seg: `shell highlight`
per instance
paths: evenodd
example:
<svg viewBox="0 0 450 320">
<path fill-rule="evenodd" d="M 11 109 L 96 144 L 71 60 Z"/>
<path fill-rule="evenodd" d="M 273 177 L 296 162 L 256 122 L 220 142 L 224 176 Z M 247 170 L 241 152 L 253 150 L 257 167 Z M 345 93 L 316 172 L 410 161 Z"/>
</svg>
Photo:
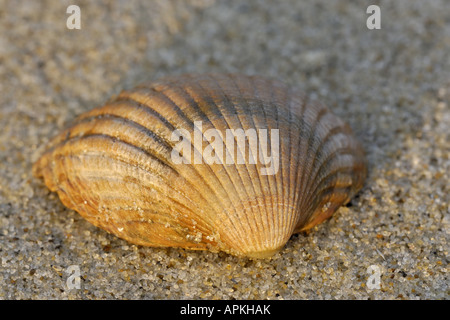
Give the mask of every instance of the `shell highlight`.
<svg viewBox="0 0 450 320">
<path fill-rule="evenodd" d="M 47 150 L 33 166 L 34 176 L 42 178 L 49 189 L 56 192 L 64 205 L 76 211 L 93 224 L 134 244 L 158 247 L 177 247 L 202 250 L 223 251 L 234 255 L 258 258 L 270 257 L 284 246 L 292 234 L 309 229 L 328 218 L 343 204 L 347 203 L 361 188 L 366 175 L 364 153 L 348 125 L 318 101 L 309 101 L 303 93 L 280 82 L 255 76 L 213 74 L 209 75 L 184 75 L 165 79 L 122 92 L 113 100 L 78 117 L 74 123 L 51 141 Z M 268 162 L 255 161 L 264 158 L 263 138 L 254 143 L 249 137 L 239 142 L 235 136 L 228 141 L 224 133 L 240 129 L 245 133 L 267 133 L 266 142 L 278 134 L 278 144 L 267 149 L 266 156 L 271 152 L 271 164 L 278 163 L 278 167 L 269 175 L 266 170 Z M 174 152 L 180 144 L 180 135 L 174 140 L 174 131 L 193 134 L 180 155 L 181 163 L 174 161 Z M 223 157 L 228 156 L 232 159 L 241 156 L 244 162 L 217 161 L 219 156 L 216 148 L 208 162 L 205 154 L 209 145 L 222 146 Z M 221 135 L 207 138 L 206 134 L 211 128 Z M 201 143 L 191 141 L 200 131 Z"/>
</svg>

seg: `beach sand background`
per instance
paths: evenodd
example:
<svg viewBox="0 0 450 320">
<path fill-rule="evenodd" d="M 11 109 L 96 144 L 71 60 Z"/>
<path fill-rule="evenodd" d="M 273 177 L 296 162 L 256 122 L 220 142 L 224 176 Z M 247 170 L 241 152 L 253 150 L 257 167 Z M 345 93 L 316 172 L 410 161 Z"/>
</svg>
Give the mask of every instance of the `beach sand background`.
<svg viewBox="0 0 450 320">
<path fill-rule="evenodd" d="M 221 1 L 207 0 L 185 1 L 76 1 L 81 9 L 81 30 L 68 30 L 66 25 L 68 1 L 14 1 L 0 0 L 0 299 L 449 299 L 448 271 L 449 248 L 450 54 L 450 6 L 446 0 L 359 1 Z M 362 142 L 367 154 L 369 173 L 365 186 L 352 202 L 307 235 L 294 235 L 283 250 L 271 260 L 251 260 L 220 253 L 186 251 L 179 249 L 157 249 L 132 245 L 91 225 L 75 212 L 64 207 L 56 196 L 31 175 L 31 166 L 41 153 L 46 142 L 77 115 L 105 102 L 112 96 L 143 81 L 185 72 L 237 72 L 277 78 L 302 89 L 310 96 L 320 99 L 348 122 Z M 366 7 L 377 3 L 381 9 L 381 30 L 368 30 Z M 80 269 L 81 289 L 67 287 L 70 265 Z M 379 275 L 380 288 L 373 288 L 369 283 Z"/>
</svg>

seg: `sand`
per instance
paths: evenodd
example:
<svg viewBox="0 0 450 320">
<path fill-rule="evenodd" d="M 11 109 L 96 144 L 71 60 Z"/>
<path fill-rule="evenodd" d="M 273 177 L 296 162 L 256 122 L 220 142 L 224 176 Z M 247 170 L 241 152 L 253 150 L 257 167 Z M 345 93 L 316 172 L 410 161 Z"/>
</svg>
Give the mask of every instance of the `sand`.
<svg viewBox="0 0 450 320">
<path fill-rule="evenodd" d="M 66 25 L 68 1 L 4 1 L 0 3 L 0 261 L 0 299 L 449 299 L 448 261 L 450 212 L 449 197 L 450 107 L 450 7 L 445 0 L 376 1 L 381 9 L 381 29 L 369 30 L 366 25 L 368 1 L 216 1 L 212 0 L 178 1 L 78 1 L 81 11 L 81 30 L 68 30 Z M 219 253 L 189 251 L 180 249 L 157 249 L 133 245 L 89 224 L 79 214 L 64 207 L 56 196 L 31 174 L 31 165 L 42 152 L 46 142 L 77 115 L 103 103 L 112 96 L 143 81 L 186 72 L 237 72 L 277 78 L 301 88 L 310 96 L 321 100 L 347 121 L 361 140 L 367 155 L 369 174 L 364 188 L 350 203 L 310 233 L 292 236 L 285 248 L 270 260 L 252 260 Z M 79 270 L 80 288 L 75 280 Z"/>
</svg>

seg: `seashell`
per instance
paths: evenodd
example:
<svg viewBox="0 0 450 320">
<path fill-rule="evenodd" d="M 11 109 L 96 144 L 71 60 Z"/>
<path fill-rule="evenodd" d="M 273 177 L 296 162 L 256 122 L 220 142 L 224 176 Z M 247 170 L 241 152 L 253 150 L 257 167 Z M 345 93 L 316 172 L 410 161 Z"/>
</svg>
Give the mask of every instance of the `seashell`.
<svg viewBox="0 0 450 320">
<path fill-rule="evenodd" d="M 51 141 L 47 150 L 33 166 L 34 176 L 43 178 L 48 188 L 56 192 L 64 205 L 76 211 L 94 225 L 134 244 L 157 247 L 177 247 L 200 250 L 224 251 L 230 254 L 257 258 L 270 257 L 284 246 L 292 234 L 309 229 L 327 219 L 343 204 L 347 203 L 362 187 L 366 172 L 363 150 L 348 126 L 321 103 L 309 100 L 303 93 L 280 82 L 253 76 L 215 74 L 211 75 L 184 75 L 165 79 L 123 92 L 105 105 L 84 113 L 70 126 Z M 238 133 L 245 134 L 243 141 Z"/>
</svg>

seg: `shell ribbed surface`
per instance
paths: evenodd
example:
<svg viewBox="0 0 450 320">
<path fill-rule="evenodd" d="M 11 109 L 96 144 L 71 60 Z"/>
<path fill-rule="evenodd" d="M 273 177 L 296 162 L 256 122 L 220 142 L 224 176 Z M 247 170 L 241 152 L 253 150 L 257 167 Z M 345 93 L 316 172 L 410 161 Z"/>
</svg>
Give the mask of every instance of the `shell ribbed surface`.
<svg viewBox="0 0 450 320">
<path fill-rule="evenodd" d="M 150 246 L 218 250 L 241 256 L 260 257 L 270 256 L 283 247 L 293 233 L 309 229 L 332 215 L 340 205 L 345 204 L 362 187 L 366 172 L 363 151 L 348 126 L 321 103 L 310 101 L 299 91 L 280 82 L 252 76 L 214 74 L 216 75 L 186 75 L 165 79 L 122 92 L 118 97 L 103 106 L 84 113 L 69 127 L 52 140 L 47 150 L 33 167 L 35 175 L 43 178 L 50 190 L 57 192 L 64 205 L 78 212 L 91 223 L 135 244 Z M 191 134 L 189 144 L 190 153 L 180 153 L 183 163 L 174 162 L 173 152 L 179 142 L 173 139 L 174 132 L 182 130 Z M 230 129 L 249 133 L 245 141 L 227 140 Z M 211 151 L 210 145 L 223 145 L 221 157 L 215 148 L 212 156 L 223 161 L 205 161 L 205 151 Z M 268 144 L 266 155 L 272 155 L 269 162 L 259 162 Z M 206 134 L 210 128 L 221 135 L 209 139 Z M 275 171 L 267 173 L 268 164 L 278 164 Z M 202 139 L 200 145 L 192 141 L 199 132 Z M 234 159 L 232 164 L 223 159 Z M 244 163 L 236 161 L 240 156 Z"/>
</svg>

